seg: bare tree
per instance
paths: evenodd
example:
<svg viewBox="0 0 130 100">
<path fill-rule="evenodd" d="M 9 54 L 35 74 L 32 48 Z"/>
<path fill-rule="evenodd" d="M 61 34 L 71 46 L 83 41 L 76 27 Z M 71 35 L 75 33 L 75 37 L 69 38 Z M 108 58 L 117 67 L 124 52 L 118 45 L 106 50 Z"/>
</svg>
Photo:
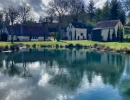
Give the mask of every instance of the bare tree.
<svg viewBox="0 0 130 100">
<path fill-rule="evenodd" d="M 31 11 L 31 7 L 26 4 L 24 4 L 20 6 L 19 9 L 20 15 L 20 19 L 21 19 L 23 23 L 27 23 L 25 22 L 30 19 Z"/>
<path fill-rule="evenodd" d="M 71 16 L 72 14 L 77 16 L 80 11 L 81 11 L 83 6 L 84 6 L 84 1 L 82 0 L 69 0 L 69 4 L 70 10 L 69 8 Z"/>
<path fill-rule="evenodd" d="M 61 36 L 61 26 L 64 15 L 67 14 L 68 10 L 68 6 L 69 4 L 67 0 L 53 0 L 51 1 L 50 1 L 48 6 L 49 6 L 48 10 L 46 11 L 48 12 L 52 15 L 57 16 L 59 24 L 59 28 L 58 35 L 57 35 L 58 37 L 60 33 Z M 58 41 L 61 39 L 57 39 Z M 59 36 L 58 38 L 60 38 Z"/>
<path fill-rule="evenodd" d="M 120 0 L 124 8 L 128 11 L 130 11 L 130 0 Z"/>
<path fill-rule="evenodd" d="M 17 9 L 11 6 L 8 8 L 8 13 L 11 23 L 12 27 L 11 36 L 11 43 L 13 43 L 13 36 L 14 38 L 13 33 L 14 33 L 13 30 L 13 26 L 15 22 L 16 22 L 18 17 L 19 17 L 19 13 Z"/>
</svg>

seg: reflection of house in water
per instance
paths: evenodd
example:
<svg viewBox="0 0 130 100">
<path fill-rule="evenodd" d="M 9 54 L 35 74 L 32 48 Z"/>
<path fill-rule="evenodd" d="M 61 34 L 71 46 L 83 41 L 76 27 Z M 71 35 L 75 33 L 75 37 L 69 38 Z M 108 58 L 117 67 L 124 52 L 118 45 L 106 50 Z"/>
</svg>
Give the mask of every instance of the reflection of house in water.
<svg viewBox="0 0 130 100">
<path fill-rule="evenodd" d="M 86 52 L 85 52 L 78 50 L 67 50 L 64 52 L 64 56 L 66 60 L 70 63 L 72 63 L 74 61 L 78 60 L 82 60 L 87 59 L 86 56 Z"/>
</svg>

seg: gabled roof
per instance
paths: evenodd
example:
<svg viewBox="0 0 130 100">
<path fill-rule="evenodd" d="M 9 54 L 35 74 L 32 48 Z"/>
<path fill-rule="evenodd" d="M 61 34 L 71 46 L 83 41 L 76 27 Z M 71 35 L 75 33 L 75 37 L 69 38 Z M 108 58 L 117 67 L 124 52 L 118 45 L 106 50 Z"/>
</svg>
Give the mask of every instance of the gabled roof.
<svg viewBox="0 0 130 100">
<path fill-rule="evenodd" d="M 13 27 L 9 25 L 10 26 L 7 26 L 8 33 L 11 34 L 13 30 L 13 34 L 19 36 L 31 36 L 29 35 L 34 36 L 46 36 L 44 35 L 49 36 L 50 36 L 50 35 L 47 28 L 45 26 L 39 25 L 28 25 L 22 24 L 24 25 L 19 24 L 15 24 Z"/>
<path fill-rule="evenodd" d="M 71 22 L 71 23 L 75 28 L 79 28 L 86 29 L 88 27 L 86 25 L 78 22 Z"/>
<path fill-rule="evenodd" d="M 119 20 L 111 20 L 109 21 L 104 21 L 98 22 L 95 28 L 99 29 L 100 27 L 100 29 L 103 28 L 101 29 L 106 28 L 113 28 L 118 24 Z"/>
</svg>

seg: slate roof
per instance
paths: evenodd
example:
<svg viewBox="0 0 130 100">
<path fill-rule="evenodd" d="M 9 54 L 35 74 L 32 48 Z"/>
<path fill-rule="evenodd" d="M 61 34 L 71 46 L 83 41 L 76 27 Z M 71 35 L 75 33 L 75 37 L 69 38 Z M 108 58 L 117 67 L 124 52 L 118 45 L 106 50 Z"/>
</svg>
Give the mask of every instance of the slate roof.
<svg viewBox="0 0 130 100">
<path fill-rule="evenodd" d="M 88 27 L 86 25 L 78 22 L 71 22 L 71 23 L 75 28 L 79 28 L 86 29 Z"/>
<path fill-rule="evenodd" d="M 7 26 L 8 33 L 9 33 L 10 35 L 13 30 L 13 34 L 19 36 L 31 36 L 29 35 L 34 36 L 42 36 L 47 35 L 45 36 L 50 36 L 50 35 L 47 28 L 45 26 L 39 25 L 22 25 L 22 26 L 21 28 L 21 24 L 17 24 L 13 26 L 13 27 L 9 25 L 10 26 Z"/>
<path fill-rule="evenodd" d="M 120 20 L 112 20 L 108 21 L 104 21 L 98 22 L 95 28 L 97 29 L 110 28 L 114 28 L 116 26 L 119 21 Z"/>
</svg>

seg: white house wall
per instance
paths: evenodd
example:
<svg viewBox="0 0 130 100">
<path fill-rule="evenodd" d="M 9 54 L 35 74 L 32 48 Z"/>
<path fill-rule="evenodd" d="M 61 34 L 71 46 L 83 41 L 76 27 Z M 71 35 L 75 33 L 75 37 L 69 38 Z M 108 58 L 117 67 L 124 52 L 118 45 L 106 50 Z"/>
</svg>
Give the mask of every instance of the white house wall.
<svg viewBox="0 0 130 100">
<path fill-rule="evenodd" d="M 101 36 L 104 38 L 101 40 L 106 41 L 107 41 L 108 37 L 108 34 L 109 30 L 110 30 L 110 39 L 112 39 L 113 29 L 107 29 L 102 29 Z"/>
<path fill-rule="evenodd" d="M 109 28 L 105 29 L 102 29 L 102 33 L 101 34 L 103 37 L 103 41 L 107 41 L 109 29 L 110 31 L 110 39 L 112 40 L 113 29 Z M 118 28 L 119 28 L 123 29 L 123 33 L 124 33 L 124 27 L 120 21 L 119 21 L 117 25 L 116 25 L 114 29 L 115 29 L 115 33 L 117 38 L 117 34 Z"/>
<path fill-rule="evenodd" d="M 83 40 L 83 36 L 84 36 L 84 39 L 87 39 L 87 29 L 77 28 L 76 28 L 70 23 L 67 28 L 67 36 L 68 40 L 71 40 L 71 37 L 70 32 L 72 32 L 72 40 L 75 40 L 75 30 L 76 32 L 76 39 L 77 41 L 79 36 L 79 40 Z M 69 28 L 69 26 L 72 26 L 72 28 Z M 81 34 L 82 32 L 83 34 L 83 35 L 82 37 Z"/>
</svg>

